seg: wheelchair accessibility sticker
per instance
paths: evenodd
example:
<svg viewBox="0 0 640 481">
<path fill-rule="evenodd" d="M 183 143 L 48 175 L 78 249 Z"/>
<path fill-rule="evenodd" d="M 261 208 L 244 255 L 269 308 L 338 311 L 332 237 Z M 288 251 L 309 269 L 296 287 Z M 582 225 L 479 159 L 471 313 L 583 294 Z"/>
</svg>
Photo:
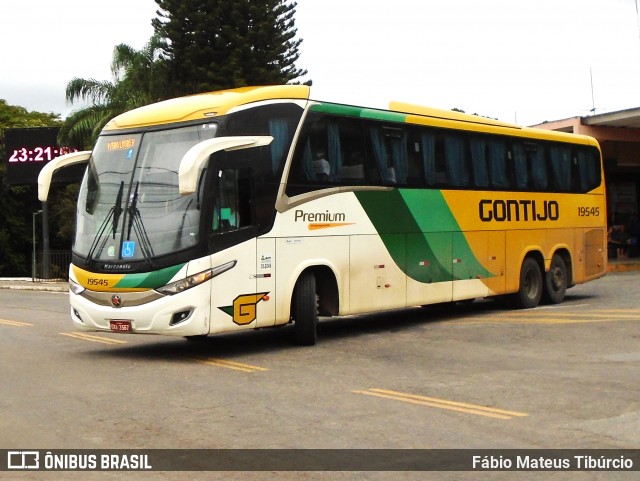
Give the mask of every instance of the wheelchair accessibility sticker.
<svg viewBox="0 0 640 481">
<path fill-rule="evenodd" d="M 122 258 L 130 258 L 134 257 L 135 247 L 135 241 L 126 241 L 122 243 L 122 248 L 121 255 L 122 253 Z"/>
</svg>

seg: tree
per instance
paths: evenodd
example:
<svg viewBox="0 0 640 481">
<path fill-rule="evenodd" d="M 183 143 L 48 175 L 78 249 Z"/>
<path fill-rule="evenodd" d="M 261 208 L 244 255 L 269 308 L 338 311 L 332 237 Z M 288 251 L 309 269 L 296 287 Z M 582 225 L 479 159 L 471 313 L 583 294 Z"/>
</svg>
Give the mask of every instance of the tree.
<svg viewBox="0 0 640 481">
<path fill-rule="evenodd" d="M 125 44 L 117 45 L 114 49 L 111 68 L 113 81 L 101 81 L 94 79 L 73 78 L 67 85 L 66 92 L 67 100 L 72 103 L 81 100 L 90 103 L 87 107 L 73 112 L 66 120 L 60 133 L 59 142 L 66 145 L 75 145 L 90 149 L 102 129 L 110 119 L 126 111 L 163 99 L 167 97 L 165 66 L 164 61 L 160 58 L 159 39 L 154 35 L 140 52 Z"/>
<path fill-rule="evenodd" d="M 45 113 L 33 111 L 29 112 L 24 107 L 11 105 L 7 104 L 6 100 L 0 98 L 0 128 L 25 127 L 38 127 L 57 126 L 61 124 L 60 115 L 53 113 Z"/>
<path fill-rule="evenodd" d="M 31 225 L 31 214 L 39 209 L 40 205 L 37 200 L 36 189 L 31 186 L 8 186 L 5 181 L 5 167 L 6 163 L 4 143 L 3 129 L 19 127 L 38 127 L 57 126 L 61 124 L 60 115 L 52 113 L 30 112 L 19 106 L 10 105 L 4 100 L 0 98 L 0 207 L 0 269 L 0 276 L 16 276 L 27 275 L 30 271 L 30 262 L 32 238 Z"/>
<path fill-rule="evenodd" d="M 158 17 L 152 21 L 155 32 L 162 42 L 163 59 L 167 62 L 167 73 L 173 96 L 251 85 L 283 84 L 291 82 L 306 74 L 306 70 L 296 69 L 295 64 L 299 57 L 298 48 L 303 40 L 295 39 L 297 31 L 294 25 L 295 4 L 282 0 L 265 0 L 257 2 L 253 0 L 155 0 L 159 7 Z"/>
</svg>

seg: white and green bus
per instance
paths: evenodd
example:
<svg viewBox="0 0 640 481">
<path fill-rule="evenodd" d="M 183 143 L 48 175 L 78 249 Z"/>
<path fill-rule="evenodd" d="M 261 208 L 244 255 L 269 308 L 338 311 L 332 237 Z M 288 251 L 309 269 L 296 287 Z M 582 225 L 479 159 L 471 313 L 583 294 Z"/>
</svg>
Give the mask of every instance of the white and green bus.
<svg viewBox="0 0 640 481">
<path fill-rule="evenodd" d="M 48 164 L 39 176 L 39 198 L 46 199 L 53 171 L 66 165 L 89 162 L 78 197 L 76 230 L 69 276 L 71 316 L 77 329 L 160 334 L 194 338 L 229 331 L 270 327 L 293 322 L 298 343 L 316 343 L 318 316 L 337 316 L 496 296 L 510 296 L 520 307 L 533 308 L 541 301 L 561 303 L 568 287 L 603 276 L 606 271 L 606 206 L 601 154 L 596 140 L 587 137 L 525 128 L 485 118 L 392 102 L 386 111 L 312 100 L 307 86 L 268 86 L 214 92 L 165 101 L 122 114 L 106 124 L 93 150 L 62 156 Z"/>
</svg>

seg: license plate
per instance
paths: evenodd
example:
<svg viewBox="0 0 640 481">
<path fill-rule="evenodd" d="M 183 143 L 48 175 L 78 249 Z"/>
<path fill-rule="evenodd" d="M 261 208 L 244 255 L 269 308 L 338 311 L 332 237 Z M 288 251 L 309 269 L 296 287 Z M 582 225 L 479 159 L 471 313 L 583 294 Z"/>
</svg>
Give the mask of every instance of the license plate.
<svg viewBox="0 0 640 481">
<path fill-rule="evenodd" d="M 131 322 L 130 320 L 110 320 L 110 328 L 112 331 L 119 332 L 130 332 L 132 331 L 132 327 Z"/>
</svg>

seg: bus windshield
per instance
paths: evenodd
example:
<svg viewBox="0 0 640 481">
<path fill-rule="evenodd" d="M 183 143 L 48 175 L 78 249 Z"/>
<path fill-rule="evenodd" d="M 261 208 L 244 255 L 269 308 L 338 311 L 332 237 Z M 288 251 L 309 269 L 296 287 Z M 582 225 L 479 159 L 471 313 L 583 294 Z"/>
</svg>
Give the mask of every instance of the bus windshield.
<svg viewBox="0 0 640 481">
<path fill-rule="evenodd" d="M 146 260 L 151 265 L 154 258 L 194 246 L 198 241 L 199 229 L 200 191 L 181 197 L 178 187 L 178 167 L 183 156 L 193 145 L 216 136 L 216 124 L 204 124 L 172 129 L 139 133 L 101 136 L 97 142 L 79 193 L 74 251 L 78 255 L 86 258 L 87 264 L 94 260 L 111 263 L 116 261 L 125 262 Z"/>
</svg>

